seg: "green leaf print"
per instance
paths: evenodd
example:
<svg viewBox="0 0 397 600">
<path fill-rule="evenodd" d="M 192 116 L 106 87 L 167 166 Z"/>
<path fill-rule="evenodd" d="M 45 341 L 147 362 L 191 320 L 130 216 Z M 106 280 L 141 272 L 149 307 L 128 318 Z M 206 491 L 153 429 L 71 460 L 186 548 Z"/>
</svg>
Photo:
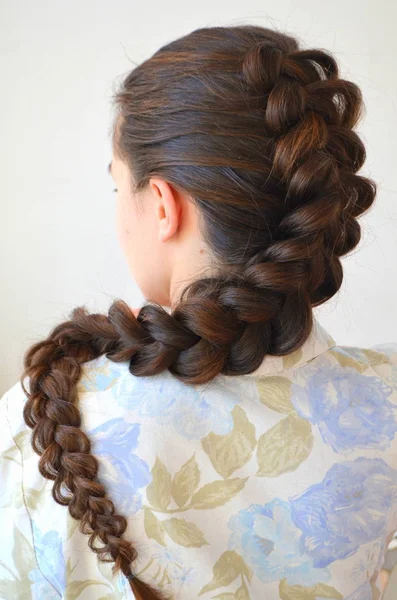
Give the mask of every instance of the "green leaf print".
<svg viewBox="0 0 397 600">
<path fill-rule="evenodd" d="M 36 511 L 41 499 L 45 496 L 45 487 L 44 485 L 39 489 L 31 488 L 25 489 L 25 501 L 28 508 Z"/>
<path fill-rule="evenodd" d="M 115 575 L 113 572 L 112 563 L 106 562 L 97 561 L 97 566 L 100 573 L 104 579 L 104 581 L 98 581 L 104 586 L 111 590 L 111 600 L 125 600 L 125 595 L 122 588 L 119 588 L 117 582 L 119 578 L 123 576 L 119 573 Z M 108 593 L 101 598 L 104 600 L 108 598 Z M 87 591 L 87 594 L 83 594 L 83 597 L 90 596 L 90 595 Z M 98 590 L 95 590 L 96 594 L 99 594 Z"/>
<path fill-rule="evenodd" d="M 191 501 L 191 506 L 196 509 L 204 509 L 215 508 L 224 504 L 242 490 L 249 477 L 244 478 L 238 478 L 227 480 L 214 481 L 205 485 L 194 494 Z"/>
<path fill-rule="evenodd" d="M 7 450 L 2 453 L 2 459 L 11 461 L 16 463 L 20 465 L 22 464 L 21 457 L 21 452 L 24 447 L 30 442 L 30 436 L 29 432 L 24 430 L 15 435 L 12 446 Z"/>
<path fill-rule="evenodd" d="M 21 451 L 27 446 L 30 450 L 31 448 L 31 432 L 28 430 L 23 430 L 14 436 L 14 441 L 16 445 Z"/>
<path fill-rule="evenodd" d="M 239 575 L 244 574 L 250 581 L 251 577 L 251 573 L 243 559 L 236 551 L 225 551 L 215 564 L 213 568 L 213 577 L 212 581 L 203 587 L 198 596 L 218 588 L 227 586 L 235 580 Z"/>
<path fill-rule="evenodd" d="M 204 450 L 208 455 L 216 471 L 225 478 L 229 477 L 232 473 L 243 466 L 251 459 L 253 451 L 256 445 L 255 428 L 253 424 L 249 421 L 245 412 L 241 407 L 236 405 L 231 413 L 234 423 L 233 429 L 229 434 L 221 436 L 211 433 L 202 440 L 202 445 Z"/>
<path fill-rule="evenodd" d="M 2 561 L 0 559 L 0 567 L 6 571 L 6 572 L 10 574 L 13 579 L 17 579 L 17 577 L 15 574 L 8 565 L 7 565 Z"/>
<path fill-rule="evenodd" d="M 98 580 L 81 580 L 77 581 L 68 582 L 64 597 L 67 600 L 77 600 L 84 590 L 89 586 L 93 586 L 104 585 L 107 587 L 105 583 Z"/>
<path fill-rule="evenodd" d="M 24 586 L 25 590 L 23 595 L 21 595 L 21 582 L 17 580 L 1 579 L 0 582 L 0 598 L 9 599 L 16 598 L 26 598 L 26 600 L 30 597 L 30 584 Z"/>
<path fill-rule="evenodd" d="M 12 557 L 21 579 L 24 578 L 26 573 L 36 568 L 36 563 L 33 546 L 16 526 L 14 526 L 14 544 L 12 553 Z"/>
<path fill-rule="evenodd" d="M 67 513 L 67 535 L 66 539 L 68 540 L 74 535 L 75 531 L 79 528 L 80 522 L 79 520 L 73 518 L 70 514 L 71 513 Z"/>
<path fill-rule="evenodd" d="M 268 376 L 257 380 L 257 385 L 261 402 L 276 412 L 285 413 L 289 413 L 294 411 L 294 407 L 291 400 L 291 381 L 285 377 L 277 376 Z"/>
<path fill-rule="evenodd" d="M 203 534 L 196 524 L 187 521 L 183 519 L 173 518 L 162 521 L 162 525 L 173 541 L 184 547 L 201 547 L 209 543 L 205 539 Z"/>
<path fill-rule="evenodd" d="M 292 368 L 293 367 L 301 360 L 302 356 L 302 349 L 299 349 L 283 357 L 283 368 L 287 370 Z"/>
<path fill-rule="evenodd" d="M 242 585 L 237 589 L 235 593 L 228 592 L 224 593 L 218 594 L 212 597 L 212 600 L 250 600 L 249 592 L 244 581 L 243 581 Z"/>
<path fill-rule="evenodd" d="M 367 359 L 369 364 L 372 366 L 378 366 L 384 364 L 389 364 L 390 362 L 390 358 L 385 354 L 379 351 L 375 351 L 370 349 L 362 349 L 363 354 L 365 355 Z"/>
<path fill-rule="evenodd" d="M 152 474 L 152 481 L 148 486 L 146 492 L 149 503 L 155 508 L 166 509 L 170 502 L 171 498 L 171 477 L 164 464 L 157 457 L 155 464 L 151 472 Z"/>
<path fill-rule="evenodd" d="M 166 546 L 164 534 L 164 529 L 160 521 L 148 507 L 144 507 L 144 525 L 146 534 L 148 538 L 153 539 L 163 546 Z"/>
<path fill-rule="evenodd" d="M 263 434 L 258 441 L 257 456 L 259 468 L 257 472 L 257 476 L 264 477 L 277 477 L 283 473 L 293 471 L 303 462 L 308 458 L 313 446 L 313 437 L 310 423 L 293 413 L 292 413 L 278 423 Z"/>
<path fill-rule="evenodd" d="M 343 600 L 343 596 L 334 588 L 322 583 L 310 587 L 306 587 L 299 585 L 289 585 L 284 578 L 279 585 L 279 596 L 281 600 L 319 600 L 323 598 L 326 598 L 334 600 Z"/>
<path fill-rule="evenodd" d="M 343 600 L 343 595 L 338 592 L 335 588 L 322 583 L 316 584 L 315 591 L 316 598 L 325 598 L 339 600 Z"/>
<path fill-rule="evenodd" d="M 69 580 L 70 577 L 73 572 L 75 567 L 76 567 L 77 563 L 72 567 L 71 559 L 69 556 L 66 566 L 65 571 L 66 575 L 66 579 Z"/>
<path fill-rule="evenodd" d="M 16 573 L 10 569 L 7 565 L 0 563 L 1 567 L 8 572 L 12 579 L 9 578 L 0 580 L 0 597 L 9 598 L 27 599 L 31 598 L 31 582 L 28 575 L 30 571 L 36 568 L 36 562 L 33 547 L 32 545 L 18 528 L 14 525 L 14 532 L 13 536 L 14 542 L 12 553 L 12 557 Z"/>
<path fill-rule="evenodd" d="M 368 366 L 364 363 L 357 360 L 351 356 L 341 348 L 335 349 L 337 348 L 333 348 L 328 351 L 329 354 L 333 356 L 342 367 L 348 367 L 353 369 L 360 373 L 362 373 L 367 370 Z"/>
<path fill-rule="evenodd" d="M 19 449 L 15 447 L 3 453 L 2 458 L 2 460 L 7 461 L 14 462 L 18 465 L 21 466 L 22 464 L 21 459 L 21 455 Z"/>
<path fill-rule="evenodd" d="M 184 506 L 198 487 L 200 479 L 200 473 L 199 468 L 195 459 L 194 453 L 193 455 L 181 468 L 176 474 L 171 485 L 171 490 L 172 496 L 178 506 L 180 507 Z"/>
<path fill-rule="evenodd" d="M 250 600 L 249 593 L 246 585 L 244 581 L 243 581 L 242 585 L 236 590 L 235 595 L 236 600 Z"/>
</svg>

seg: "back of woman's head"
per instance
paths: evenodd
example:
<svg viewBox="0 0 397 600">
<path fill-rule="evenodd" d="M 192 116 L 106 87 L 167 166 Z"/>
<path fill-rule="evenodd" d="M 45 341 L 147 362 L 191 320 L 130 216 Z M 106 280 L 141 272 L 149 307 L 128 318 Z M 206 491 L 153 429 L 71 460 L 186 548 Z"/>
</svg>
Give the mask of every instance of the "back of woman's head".
<svg viewBox="0 0 397 600">
<path fill-rule="evenodd" d="M 30 377 L 24 416 L 33 433 L 33 448 L 39 453 L 42 476 L 54 479 L 54 499 L 68 506 L 100 559 L 112 559 L 129 579 L 136 598 L 154 599 L 163 597 L 143 581 L 131 577 L 131 564 L 137 552 L 123 536 L 127 520 L 116 513 L 104 487 L 96 479 L 98 466 L 86 435 L 81 430 L 75 390 L 83 363 L 103 354 L 116 361 L 129 361 L 131 373 L 137 376 L 157 374 L 167 369 L 186 383 L 205 383 L 219 374 L 242 375 L 255 371 L 267 354 L 283 355 L 298 349 L 307 339 L 313 326 L 313 309 L 337 294 L 343 280 L 340 258 L 355 248 L 361 237 L 357 218 L 371 206 L 375 196 L 375 183 L 357 174 L 365 159 L 365 148 L 353 129 L 360 116 L 362 101 L 358 86 L 339 77 L 337 64 L 331 55 L 321 50 L 300 50 L 296 39 L 258 26 L 201 28 L 163 47 L 128 74 L 115 97 L 117 110 L 114 132 L 114 151 L 129 168 L 135 192 L 145 189 L 151 177 L 159 177 L 190 198 L 198 209 L 203 237 L 212 253 L 216 269 L 186 286 L 177 305 L 169 312 L 152 301 L 141 308 L 137 318 L 123 301 L 114 302 L 107 315 L 90 314 L 83 308 L 75 309 L 70 320 L 57 326 L 46 339 L 32 347 L 26 354 L 24 376 Z"/>
</svg>

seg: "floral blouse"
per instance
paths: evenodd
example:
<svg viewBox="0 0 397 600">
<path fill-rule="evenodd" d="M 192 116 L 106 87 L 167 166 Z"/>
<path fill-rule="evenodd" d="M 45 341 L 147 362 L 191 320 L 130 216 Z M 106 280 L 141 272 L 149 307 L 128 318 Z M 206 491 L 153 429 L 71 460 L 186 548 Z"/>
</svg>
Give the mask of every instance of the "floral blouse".
<svg viewBox="0 0 397 600">
<path fill-rule="evenodd" d="M 100 476 L 118 510 L 128 518 L 128 539 L 133 540 L 139 556 L 132 566 L 134 574 L 166 591 L 175 600 L 263 600 L 379 600 L 378 578 L 387 546 L 397 528 L 397 344 L 378 345 L 370 349 L 338 345 L 317 320 L 310 337 L 301 349 L 284 357 L 267 356 L 258 370 L 250 375 L 228 377 L 220 375 L 208 384 L 186 386 L 167 372 L 151 377 L 136 378 L 128 371 L 128 363 L 115 364 L 105 357 L 86 363 L 78 389 L 84 429 L 92 439 L 94 452 L 100 461 Z M 133 594 L 123 575 L 112 575 L 111 564 L 99 563 L 66 507 L 56 504 L 51 495 L 52 482 L 42 478 L 38 470 L 38 457 L 30 447 L 31 431 L 24 425 L 22 413 L 25 396 L 19 383 L 0 400 L 0 599 L 81 600 L 132 600 Z"/>
</svg>

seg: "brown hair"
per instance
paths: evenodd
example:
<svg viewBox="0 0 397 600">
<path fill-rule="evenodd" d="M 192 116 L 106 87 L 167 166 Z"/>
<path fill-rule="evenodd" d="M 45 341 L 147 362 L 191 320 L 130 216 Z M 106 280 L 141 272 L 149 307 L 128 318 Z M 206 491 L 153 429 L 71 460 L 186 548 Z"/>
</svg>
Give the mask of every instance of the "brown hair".
<svg viewBox="0 0 397 600">
<path fill-rule="evenodd" d="M 365 161 L 365 148 L 353 129 L 360 116 L 362 101 L 358 86 L 339 77 L 335 58 L 321 49 L 300 49 L 295 38 L 254 25 L 200 28 L 168 44 L 128 74 L 115 97 L 118 112 L 113 143 L 116 152 L 129 165 L 136 192 L 144 188 L 152 176 L 161 177 L 196 202 L 202 217 L 203 234 L 219 266 L 217 277 L 204 277 L 187 286 L 171 315 L 159 305 L 147 303 L 135 318 L 129 307 L 120 300 L 113 303 L 107 315 L 90 314 L 83 308 L 74 309 L 70 320 L 57 326 L 44 341 L 37 343 L 26 352 L 23 377 L 30 378 L 23 418 L 33 430 L 32 445 L 40 457 L 39 467 L 42 476 L 54 480 L 53 495 L 57 502 L 68 506 L 72 517 L 81 520 L 80 530 L 89 535 L 89 544 L 100 560 L 110 560 L 126 575 L 137 600 L 161 599 L 162 594 L 132 574 L 131 564 L 138 555 L 132 543 L 123 537 L 127 518 L 117 514 L 104 486 L 97 480 L 98 461 L 91 453 L 90 440 L 82 430 L 76 389 L 83 363 L 104 354 L 113 361 L 129 361 L 131 373 L 136 376 L 154 375 L 166 369 L 186 383 L 205 383 L 219 374 L 234 375 L 254 372 L 267 354 L 284 355 L 298 349 L 307 339 L 313 326 L 312 309 L 337 294 L 343 279 L 340 257 L 354 249 L 361 238 L 357 218 L 373 204 L 376 188 L 372 180 L 356 174 Z"/>
</svg>

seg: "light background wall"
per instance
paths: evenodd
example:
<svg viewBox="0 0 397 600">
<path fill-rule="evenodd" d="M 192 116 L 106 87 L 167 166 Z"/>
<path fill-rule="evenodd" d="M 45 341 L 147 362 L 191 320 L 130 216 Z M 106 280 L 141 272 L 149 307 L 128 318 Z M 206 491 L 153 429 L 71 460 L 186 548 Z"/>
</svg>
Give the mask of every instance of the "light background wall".
<svg viewBox="0 0 397 600">
<path fill-rule="evenodd" d="M 165 43 L 200 26 L 255 23 L 296 33 L 306 44 L 332 49 L 340 63 L 343 75 L 361 85 L 366 103 L 366 115 L 359 128 L 368 150 L 368 160 L 362 172 L 379 182 L 378 204 L 362 222 L 365 231 L 359 250 L 345 260 L 345 282 L 338 296 L 316 312 L 320 321 L 341 344 L 366 345 L 397 340 L 396 304 L 397 300 L 397 187 L 395 179 L 397 151 L 396 4 L 388 0 L 336 0 L 332 2 L 272 0 L 177 2 L 136 2 L 129 0 L 11 0 L 0 0 L 0 14 L 1 226 L 0 252 L 1 328 L 0 392 L 6 391 L 19 377 L 23 350 L 41 337 L 76 305 L 86 304 L 92 309 L 105 310 L 114 297 L 122 297 L 135 306 L 142 299 L 129 275 L 116 241 L 113 185 L 106 168 L 110 158 L 111 95 L 123 75 Z"/>
</svg>

